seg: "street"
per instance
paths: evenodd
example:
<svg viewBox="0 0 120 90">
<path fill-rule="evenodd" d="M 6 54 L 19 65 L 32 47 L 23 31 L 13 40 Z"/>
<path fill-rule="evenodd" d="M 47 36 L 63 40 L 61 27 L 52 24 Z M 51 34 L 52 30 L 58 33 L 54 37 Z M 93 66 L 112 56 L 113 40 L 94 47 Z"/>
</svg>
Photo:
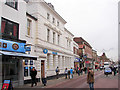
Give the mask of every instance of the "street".
<svg viewBox="0 0 120 90">
<path fill-rule="evenodd" d="M 27 90 L 27 88 L 31 89 L 35 88 L 34 89 L 44 88 L 48 89 L 46 88 L 67 88 L 65 89 L 69 88 L 73 89 L 71 88 L 80 88 L 84 89 L 89 88 L 89 85 L 87 83 L 87 74 L 84 74 L 79 76 L 76 74 L 75 73 L 73 79 L 65 79 L 65 77 L 60 78 L 58 79 L 48 80 L 47 82 L 47 86 L 45 86 L 41 83 L 43 82 L 40 82 L 36 85 L 38 86 L 31 87 L 31 84 L 27 84 L 23 86 L 17 87 L 17 89 L 22 89 L 20 88 L 24 89 L 26 88 Z M 104 75 L 104 71 L 95 71 L 94 77 L 95 79 L 94 88 L 101 88 L 99 89 L 103 88 L 108 89 L 108 88 L 113 90 L 114 89 L 116 90 L 118 87 L 118 73 L 115 77 L 112 73 L 112 75 L 107 75 L 109 76 Z"/>
<path fill-rule="evenodd" d="M 115 75 L 109 75 L 107 78 L 103 73 L 103 71 L 98 71 L 100 72 L 95 72 L 95 82 L 94 87 L 97 88 L 118 88 L 118 75 L 114 76 Z M 88 84 L 86 83 L 87 77 L 87 75 L 82 75 L 84 76 L 80 76 L 76 78 L 74 78 L 70 80 L 65 81 L 54 85 L 47 86 L 46 88 L 89 88 Z"/>
</svg>

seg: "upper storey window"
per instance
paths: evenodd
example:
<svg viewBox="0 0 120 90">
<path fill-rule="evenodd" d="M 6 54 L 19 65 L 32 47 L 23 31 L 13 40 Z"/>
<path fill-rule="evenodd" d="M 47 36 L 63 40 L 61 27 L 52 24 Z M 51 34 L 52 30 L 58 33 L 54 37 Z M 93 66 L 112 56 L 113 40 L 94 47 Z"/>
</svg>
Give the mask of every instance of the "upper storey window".
<svg viewBox="0 0 120 90">
<path fill-rule="evenodd" d="M 30 35 L 31 33 L 31 20 L 27 19 L 27 35 Z"/>
<path fill-rule="evenodd" d="M 19 24 L 16 23 L 3 18 L 2 17 L 1 26 L 1 32 L 0 32 L 2 35 L 2 37 L 9 38 L 18 39 L 19 35 Z"/>
<path fill-rule="evenodd" d="M 48 12 L 47 14 L 47 18 L 49 21 L 50 17 L 50 14 Z"/>
<path fill-rule="evenodd" d="M 54 17 L 52 22 L 55 23 L 55 19 Z"/>
<path fill-rule="evenodd" d="M 6 4 L 11 7 L 17 9 L 18 9 L 18 0 L 6 0 Z"/>
</svg>

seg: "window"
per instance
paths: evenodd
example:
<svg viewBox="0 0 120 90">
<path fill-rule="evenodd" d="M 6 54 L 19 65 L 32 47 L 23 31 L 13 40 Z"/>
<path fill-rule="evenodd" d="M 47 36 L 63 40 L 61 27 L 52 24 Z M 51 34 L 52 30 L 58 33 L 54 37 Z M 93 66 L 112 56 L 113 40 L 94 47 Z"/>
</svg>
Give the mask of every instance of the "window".
<svg viewBox="0 0 120 90">
<path fill-rule="evenodd" d="M 47 19 L 50 19 L 50 15 L 51 14 L 47 13 Z"/>
<path fill-rule="evenodd" d="M 58 46 L 60 43 L 60 35 L 58 35 Z"/>
<path fill-rule="evenodd" d="M 50 31 L 51 30 L 47 29 L 47 41 L 49 42 Z"/>
<path fill-rule="evenodd" d="M 31 31 L 31 20 L 27 19 L 27 35 L 30 35 Z"/>
<path fill-rule="evenodd" d="M 11 7 L 17 9 L 18 9 L 18 0 L 6 0 L 6 4 Z"/>
<path fill-rule="evenodd" d="M 3 18 L 2 17 L 1 26 L 1 32 L 0 33 L 2 33 L 2 37 L 9 38 L 13 38 L 18 39 L 19 33 L 18 35 L 19 31 L 19 24 L 16 23 Z"/>
<path fill-rule="evenodd" d="M 53 43 L 55 43 L 55 32 L 53 32 Z"/>
<path fill-rule="evenodd" d="M 59 26 L 59 22 L 57 20 L 57 26 Z"/>
<path fill-rule="evenodd" d="M 55 18 L 53 18 L 53 23 L 55 23 Z"/>
</svg>

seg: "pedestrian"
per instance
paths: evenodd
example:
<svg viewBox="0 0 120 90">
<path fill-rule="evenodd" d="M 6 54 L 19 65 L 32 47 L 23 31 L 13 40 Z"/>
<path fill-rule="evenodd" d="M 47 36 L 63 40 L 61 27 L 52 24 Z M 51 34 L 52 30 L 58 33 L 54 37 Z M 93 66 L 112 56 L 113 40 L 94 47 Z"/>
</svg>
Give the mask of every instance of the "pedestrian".
<svg viewBox="0 0 120 90">
<path fill-rule="evenodd" d="M 81 68 L 81 76 L 83 73 L 83 68 Z"/>
<path fill-rule="evenodd" d="M 85 74 L 87 74 L 87 68 L 85 66 L 84 69 Z"/>
<path fill-rule="evenodd" d="M 42 77 L 42 82 L 45 87 L 47 83 L 47 82 L 46 78 L 43 76 Z"/>
<path fill-rule="evenodd" d="M 116 74 L 116 67 L 113 68 L 114 73 L 114 77 Z"/>
<path fill-rule="evenodd" d="M 80 66 L 78 69 L 78 76 L 80 76 Z"/>
<path fill-rule="evenodd" d="M 59 73 L 60 71 L 58 66 L 55 71 L 56 71 L 56 76 L 58 80 L 59 77 Z"/>
<path fill-rule="evenodd" d="M 70 79 L 73 78 L 73 70 L 71 66 L 70 73 Z"/>
<path fill-rule="evenodd" d="M 68 71 L 66 67 L 65 72 L 65 79 L 67 79 Z"/>
<path fill-rule="evenodd" d="M 89 84 L 90 90 L 94 90 L 94 73 L 92 69 L 90 67 L 88 72 L 87 79 L 87 83 Z"/>
<path fill-rule="evenodd" d="M 68 76 L 70 80 L 70 70 L 68 70 Z"/>
<path fill-rule="evenodd" d="M 31 86 L 32 88 L 35 83 L 35 87 L 37 85 L 36 78 L 37 72 L 35 68 L 33 67 L 31 70 L 30 74 L 31 78 L 31 83 L 32 81 Z"/>
</svg>

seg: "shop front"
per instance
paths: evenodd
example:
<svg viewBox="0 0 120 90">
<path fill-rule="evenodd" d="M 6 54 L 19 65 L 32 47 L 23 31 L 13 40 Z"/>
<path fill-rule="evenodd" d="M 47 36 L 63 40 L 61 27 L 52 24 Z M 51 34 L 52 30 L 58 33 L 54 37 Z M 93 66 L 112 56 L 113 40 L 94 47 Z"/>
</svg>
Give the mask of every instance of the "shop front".
<svg viewBox="0 0 120 90">
<path fill-rule="evenodd" d="M 24 72 L 23 61 L 24 59 L 28 59 L 37 60 L 37 57 L 36 56 L 32 56 L 24 53 L 26 52 L 25 48 L 25 44 L 27 43 L 22 43 L 11 41 L 0 39 L 0 56 L 2 57 L 1 62 L 2 60 L 2 67 L 1 71 L 2 69 L 2 74 L 0 74 L 2 78 L 2 82 L 5 80 L 11 80 L 13 87 L 19 86 L 24 84 Z"/>
</svg>

